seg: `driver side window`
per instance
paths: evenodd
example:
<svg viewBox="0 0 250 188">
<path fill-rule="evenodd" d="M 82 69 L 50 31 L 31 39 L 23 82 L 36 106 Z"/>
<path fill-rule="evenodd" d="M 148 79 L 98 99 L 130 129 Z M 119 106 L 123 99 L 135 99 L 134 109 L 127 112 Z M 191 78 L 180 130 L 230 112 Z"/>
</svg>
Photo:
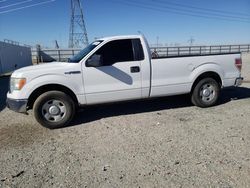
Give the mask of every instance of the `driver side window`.
<svg viewBox="0 0 250 188">
<path fill-rule="evenodd" d="M 102 60 L 102 66 L 109 66 L 114 64 L 115 63 L 119 62 L 134 61 L 134 57 L 132 41 L 131 39 L 125 39 L 123 40 L 118 40 L 109 42 L 100 48 L 95 54 L 96 55 L 100 56 Z"/>
</svg>

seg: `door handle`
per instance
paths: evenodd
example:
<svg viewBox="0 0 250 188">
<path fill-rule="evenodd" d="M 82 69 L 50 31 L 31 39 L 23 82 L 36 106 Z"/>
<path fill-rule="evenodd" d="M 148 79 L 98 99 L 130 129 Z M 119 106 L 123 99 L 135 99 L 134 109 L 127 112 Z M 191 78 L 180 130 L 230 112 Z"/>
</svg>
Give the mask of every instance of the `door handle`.
<svg viewBox="0 0 250 188">
<path fill-rule="evenodd" d="M 69 74 L 67 75 L 76 74 L 81 74 L 81 71 L 70 71 L 68 72 L 63 73 L 65 74 Z"/>
<path fill-rule="evenodd" d="M 131 73 L 135 73 L 140 72 L 140 67 L 138 66 L 132 66 L 134 67 L 130 67 L 130 69 Z"/>
</svg>

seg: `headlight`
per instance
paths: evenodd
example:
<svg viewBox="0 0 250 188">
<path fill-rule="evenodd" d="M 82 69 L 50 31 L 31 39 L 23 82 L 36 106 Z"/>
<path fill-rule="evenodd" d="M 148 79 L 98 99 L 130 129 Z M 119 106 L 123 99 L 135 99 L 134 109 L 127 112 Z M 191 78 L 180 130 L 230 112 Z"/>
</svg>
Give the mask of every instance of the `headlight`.
<svg viewBox="0 0 250 188">
<path fill-rule="evenodd" d="M 10 83 L 10 93 L 11 93 L 15 90 L 21 90 L 26 83 L 26 79 L 24 78 L 11 78 Z"/>
</svg>

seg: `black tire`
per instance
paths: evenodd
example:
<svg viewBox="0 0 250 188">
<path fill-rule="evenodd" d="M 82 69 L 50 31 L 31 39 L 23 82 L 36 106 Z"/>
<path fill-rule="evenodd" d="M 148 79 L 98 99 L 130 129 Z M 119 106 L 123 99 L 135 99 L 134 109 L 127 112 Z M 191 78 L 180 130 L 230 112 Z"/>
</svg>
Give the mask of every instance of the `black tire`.
<svg viewBox="0 0 250 188">
<path fill-rule="evenodd" d="M 75 114 L 75 104 L 71 97 L 64 93 L 60 91 L 48 91 L 39 96 L 36 100 L 33 107 L 34 115 L 37 121 L 43 126 L 50 129 L 54 129 L 64 127 L 68 125 L 69 123 L 73 118 Z"/>
<path fill-rule="evenodd" d="M 195 86 L 191 94 L 191 100 L 194 105 L 200 107 L 204 108 L 214 106 L 217 102 L 219 98 L 220 92 L 220 85 L 217 81 L 212 78 L 205 78 L 201 80 L 195 85 Z"/>
</svg>

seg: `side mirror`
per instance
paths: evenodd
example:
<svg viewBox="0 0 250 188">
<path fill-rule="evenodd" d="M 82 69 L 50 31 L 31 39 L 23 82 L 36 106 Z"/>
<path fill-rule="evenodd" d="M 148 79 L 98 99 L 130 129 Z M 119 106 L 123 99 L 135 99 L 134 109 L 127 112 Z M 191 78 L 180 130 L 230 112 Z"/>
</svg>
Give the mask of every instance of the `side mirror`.
<svg viewBox="0 0 250 188">
<path fill-rule="evenodd" d="M 100 55 L 95 55 L 97 54 L 94 55 L 86 61 L 86 67 L 98 67 L 102 65 L 102 56 Z"/>
</svg>

